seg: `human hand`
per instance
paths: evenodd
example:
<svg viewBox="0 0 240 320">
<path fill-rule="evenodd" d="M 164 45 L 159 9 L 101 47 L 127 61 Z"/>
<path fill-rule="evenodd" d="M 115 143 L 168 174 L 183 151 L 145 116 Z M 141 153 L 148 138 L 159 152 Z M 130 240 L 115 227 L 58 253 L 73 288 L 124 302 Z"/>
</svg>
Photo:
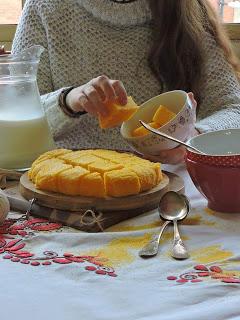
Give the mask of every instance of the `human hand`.
<svg viewBox="0 0 240 320">
<path fill-rule="evenodd" d="M 121 81 L 109 79 L 107 76 L 102 75 L 98 77 L 93 79 L 87 83 L 74 89 L 69 92 L 66 98 L 66 102 L 69 108 L 74 112 L 85 111 L 92 115 L 97 117 L 100 113 L 103 116 L 107 116 L 108 112 L 106 107 L 106 103 L 111 102 L 116 102 L 121 105 L 125 105 L 127 102 L 127 94 L 125 89 Z"/>
<path fill-rule="evenodd" d="M 177 164 L 183 162 L 185 157 L 186 152 L 186 148 L 183 146 L 179 146 L 177 147 L 172 149 L 160 151 L 158 155 L 151 156 L 153 155 L 144 155 L 144 159 L 145 158 L 152 161 L 167 164 Z M 194 125 L 196 121 L 196 111 L 197 103 L 192 92 L 191 91 L 188 95 L 192 104 L 193 110 L 193 119 L 192 123 L 193 123 L 192 127 L 190 130 L 190 134 L 189 138 L 190 138 L 199 134 L 199 132 L 195 129 Z"/>
</svg>

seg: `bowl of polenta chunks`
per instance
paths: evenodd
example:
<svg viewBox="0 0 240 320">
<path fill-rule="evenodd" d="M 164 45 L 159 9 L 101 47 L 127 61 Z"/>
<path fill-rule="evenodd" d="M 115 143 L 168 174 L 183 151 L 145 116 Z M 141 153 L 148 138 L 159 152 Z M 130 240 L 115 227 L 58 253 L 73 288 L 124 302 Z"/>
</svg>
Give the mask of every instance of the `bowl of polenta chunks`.
<svg viewBox="0 0 240 320">
<path fill-rule="evenodd" d="M 180 140 L 185 141 L 189 138 L 194 120 L 194 113 L 191 102 L 186 92 L 181 90 L 173 90 L 154 97 L 142 104 L 132 116 L 126 121 L 122 123 L 121 130 L 121 135 L 132 148 L 139 153 L 144 154 L 157 155 L 160 151 L 174 148 L 178 145 L 174 142 L 157 135 L 144 128 L 138 120 L 141 120 L 149 124 L 153 128 L 172 136 Z"/>
</svg>

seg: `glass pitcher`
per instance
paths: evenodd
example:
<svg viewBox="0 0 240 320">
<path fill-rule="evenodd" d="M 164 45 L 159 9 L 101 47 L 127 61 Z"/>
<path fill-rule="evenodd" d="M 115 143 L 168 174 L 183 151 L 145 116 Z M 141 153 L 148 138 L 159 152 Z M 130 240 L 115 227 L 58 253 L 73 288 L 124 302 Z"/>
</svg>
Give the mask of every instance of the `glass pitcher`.
<svg viewBox="0 0 240 320">
<path fill-rule="evenodd" d="M 0 56 L 0 168 L 20 170 L 28 169 L 37 157 L 44 152 L 55 148 L 46 117 L 42 105 L 36 79 L 38 65 L 41 53 L 45 50 L 42 46 L 37 45 L 31 47 L 16 55 L 13 54 Z"/>
</svg>

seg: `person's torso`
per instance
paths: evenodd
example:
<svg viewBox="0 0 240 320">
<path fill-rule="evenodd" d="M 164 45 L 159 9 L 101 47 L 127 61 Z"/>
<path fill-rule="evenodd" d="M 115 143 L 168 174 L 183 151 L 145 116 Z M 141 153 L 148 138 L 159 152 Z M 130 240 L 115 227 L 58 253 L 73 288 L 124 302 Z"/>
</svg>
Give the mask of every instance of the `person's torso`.
<svg viewBox="0 0 240 320">
<path fill-rule="evenodd" d="M 114 3 L 109 0 L 87 1 L 62 0 L 60 4 L 54 1 L 55 4 L 50 11 L 45 10 L 44 22 L 47 31 L 52 78 L 54 89 L 76 84 L 79 85 L 86 83 L 93 78 L 104 74 L 113 79 L 117 79 L 122 81 L 128 93 L 139 103 L 141 103 L 160 93 L 160 86 L 159 82 L 153 74 L 148 64 L 148 56 L 152 43 L 152 34 L 148 10 L 145 13 L 141 6 L 144 6 L 144 0 L 136 1 L 131 4 L 124 3 L 118 4 Z M 141 4 L 140 8 L 136 4 L 137 2 Z M 139 12 L 135 12 L 137 7 Z"/>
</svg>

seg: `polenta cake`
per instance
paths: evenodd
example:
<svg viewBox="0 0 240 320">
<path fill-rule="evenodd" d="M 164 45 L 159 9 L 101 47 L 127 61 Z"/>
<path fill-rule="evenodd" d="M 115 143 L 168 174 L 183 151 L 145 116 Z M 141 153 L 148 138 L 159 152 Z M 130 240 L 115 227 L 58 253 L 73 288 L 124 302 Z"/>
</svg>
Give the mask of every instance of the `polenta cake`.
<svg viewBox="0 0 240 320">
<path fill-rule="evenodd" d="M 92 197 L 103 198 L 108 196 L 113 197 L 120 197 L 137 194 L 141 192 L 149 190 L 156 186 L 162 179 L 162 175 L 160 163 L 154 163 L 136 156 L 130 153 L 123 153 L 111 150 L 98 149 L 94 150 L 83 150 L 75 151 L 64 149 L 57 149 L 43 154 L 33 162 L 32 166 L 28 173 L 29 179 L 35 184 L 36 188 L 43 190 L 57 192 L 64 194 L 76 196 L 78 195 Z"/>
</svg>

